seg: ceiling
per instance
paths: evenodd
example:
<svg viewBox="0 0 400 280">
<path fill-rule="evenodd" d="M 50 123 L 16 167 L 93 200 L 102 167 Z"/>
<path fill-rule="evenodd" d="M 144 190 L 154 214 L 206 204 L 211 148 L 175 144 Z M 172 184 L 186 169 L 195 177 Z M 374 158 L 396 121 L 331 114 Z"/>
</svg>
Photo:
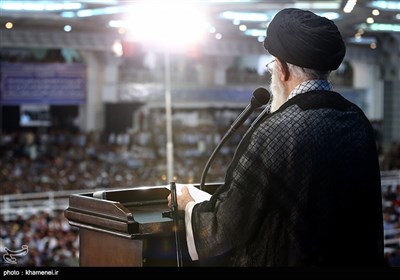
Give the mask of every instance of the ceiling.
<svg viewBox="0 0 400 280">
<path fill-rule="evenodd" d="M 323 15 L 329 12 L 337 13 L 337 18 L 333 19 L 348 42 L 370 44 L 371 40 L 380 34 L 397 31 L 398 26 L 389 26 L 385 24 L 400 24 L 400 9 L 389 10 L 388 7 L 400 8 L 400 1 L 374 1 L 348 0 L 318 1 L 314 0 L 304 1 L 282 0 L 271 1 L 241 0 L 232 1 L 204 0 L 193 1 L 189 0 L 174 1 L 170 0 L 156 1 L 149 0 L 143 1 L 114 0 L 104 1 L 73 1 L 24 1 L 0 0 L 0 32 L 4 32 L 7 22 L 8 30 L 12 22 L 12 30 L 55 31 L 63 32 L 66 25 L 70 26 L 70 32 L 111 33 L 123 32 L 121 28 L 113 28 L 109 26 L 110 20 L 130 19 L 131 13 L 138 4 L 145 2 L 152 5 L 153 11 L 162 15 L 190 3 L 194 3 L 206 14 L 210 24 L 213 28 L 212 35 L 220 34 L 224 38 L 239 40 L 246 37 L 244 30 L 238 30 L 241 24 L 246 25 L 246 29 L 258 29 L 265 34 L 266 25 L 276 12 L 283 8 L 290 7 L 297 7 L 307 9 Z M 221 13 L 228 12 L 239 12 L 260 13 L 268 16 L 268 20 L 254 21 L 243 20 L 236 22 L 232 19 L 221 18 Z M 373 15 L 372 1 L 380 4 L 379 15 Z M 366 22 L 367 18 L 372 18 L 373 24 L 386 29 L 378 31 L 372 30 L 373 25 Z M 348 13 L 344 12 L 347 3 L 356 3 L 353 9 Z M 161 27 L 165 22 L 159 22 L 159 18 L 155 17 L 151 21 Z M 67 8 L 62 11 L 57 9 L 61 7 Z M 257 15 L 253 15 L 250 19 L 255 19 Z M 49 4 L 58 4 L 53 7 Z M 354 40 L 356 34 L 358 40 Z"/>
</svg>

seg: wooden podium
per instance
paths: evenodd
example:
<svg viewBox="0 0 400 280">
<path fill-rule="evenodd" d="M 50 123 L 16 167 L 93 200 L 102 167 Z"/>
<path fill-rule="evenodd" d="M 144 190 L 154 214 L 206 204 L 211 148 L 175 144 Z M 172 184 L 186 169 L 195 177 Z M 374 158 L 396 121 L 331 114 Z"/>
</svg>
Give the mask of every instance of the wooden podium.
<svg viewBox="0 0 400 280">
<path fill-rule="evenodd" d="M 70 224 L 79 228 L 80 247 L 79 252 L 79 266 L 177 266 L 177 250 L 173 220 L 162 214 L 171 210 L 167 206 L 167 198 L 170 192 L 165 186 L 155 186 L 153 187 L 140 187 L 128 189 L 108 190 L 76 194 L 71 195 L 69 199 L 69 206 L 64 213 Z M 180 219 L 178 227 L 183 266 L 197 266 L 196 262 L 191 261 L 187 248 L 184 227 L 184 221 Z M 206 192 L 213 193 L 221 183 L 208 184 L 203 188 Z"/>
</svg>

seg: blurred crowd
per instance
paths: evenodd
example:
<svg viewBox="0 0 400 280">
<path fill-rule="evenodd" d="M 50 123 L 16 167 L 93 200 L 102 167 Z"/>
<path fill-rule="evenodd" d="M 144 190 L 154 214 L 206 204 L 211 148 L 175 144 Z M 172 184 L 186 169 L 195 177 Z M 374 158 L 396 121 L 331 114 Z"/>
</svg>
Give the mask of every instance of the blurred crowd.
<svg viewBox="0 0 400 280">
<path fill-rule="evenodd" d="M 136 159 L 124 144 L 101 142 L 100 135 L 93 133 L 72 133 L 62 130 L 36 134 L 30 131 L 22 133 L 3 134 L 0 167 L 0 182 L 2 186 L 0 194 L 16 194 L 21 193 L 79 189 L 100 187 L 104 188 L 133 186 L 141 184 L 156 183 L 157 176 L 152 168 L 146 168 L 147 159 Z"/>
<path fill-rule="evenodd" d="M 3 133 L 0 148 L 0 195 L 63 190 L 103 188 L 121 188 L 141 186 L 163 185 L 167 184 L 166 171 L 165 142 L 155 143 L 151 133 L 143 132 L 134 135 L 129 133 L 111 134 L 72 132 L 65 130 L 53 130 L 55 131 L 38 132 L 26 131 L 7 134 Z M 188 142 L 196 141 L 197 137 L 183 134 L 176 142 L 182 145 L 175 150 L 175 163 L 176 176 L 175 181 L 182 183 L 194 183 L 199 181 L 203 166 L 215 145 L 217 137 L 210 137 L 197 143 L 190 143 L 195 148 L 189 148 Z M 220 154 L 209 174 L 210 183 L 223 181 L 224 169 L 234 149 L 228 146 L 221 150 Z"/>
<path fill-rule="evenodd" d="M 388 262 L 389 266 L 400 267 L 400 183 L 396 186 L 391 185 L 383 189 L 383 215 L 385 238 L 386 242 L 385 249 L 385 256 Z"/>
<path fill-rule="evenodd" d="M 34 214 L 27 217 L 20 216 L 14 220 L 5 222 L 1 216 L 0 223 L 1 242 L 0 247 L 2 253 L 2 257 L 0 261 L 1 266 L 36 267 L 70 267 L 79 265 L 79 246 L 78 229 L 70 226 L 67 221 L 62 212 L 54 213 L 39 212 L 38 214 Z M 21 250 L 26 247 L 25 251 Z"/>
</svg>

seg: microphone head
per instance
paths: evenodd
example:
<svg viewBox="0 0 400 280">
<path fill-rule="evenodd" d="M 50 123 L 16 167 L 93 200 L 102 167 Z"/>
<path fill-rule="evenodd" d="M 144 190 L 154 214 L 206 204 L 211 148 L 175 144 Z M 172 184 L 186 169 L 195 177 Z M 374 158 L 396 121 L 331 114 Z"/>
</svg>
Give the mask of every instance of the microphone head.
<svg viewBox="0 0 400 280">
<path fill-rule="evenodd" d="M 251 99 L 251 106 L 256 108 L 261 106 L 267 104 L 270 99 L 271 96 L 269 91 L 267 89 L 260 87 L 253 92 L 253 95 Z"/>
</svg>

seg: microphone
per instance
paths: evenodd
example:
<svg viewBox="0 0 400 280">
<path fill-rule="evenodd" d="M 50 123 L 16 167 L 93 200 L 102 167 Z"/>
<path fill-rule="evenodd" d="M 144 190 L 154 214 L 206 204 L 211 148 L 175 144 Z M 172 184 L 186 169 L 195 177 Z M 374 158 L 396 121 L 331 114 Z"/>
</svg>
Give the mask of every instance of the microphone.
<svg viewBox="0 0 400 280">
<path fill-rule="evenodd" d="M 250 102 L 242 112 L 236 119 L 232 124 L 229 129 L 225 134 L 218 144 L 209 158 L 203 170 L 200 182 L 200 186 L 199 187 L 201 191 L 204 187 L 206 175 L 211 164 L 216 154 L 220 149 L 224 143 L 228 140 L 232 133 L 236 131 L 255 110 L 263 105 L 267 104 L 271 96 L 268 90 L 260 87 L 254 91 Z"/>
</svg>

